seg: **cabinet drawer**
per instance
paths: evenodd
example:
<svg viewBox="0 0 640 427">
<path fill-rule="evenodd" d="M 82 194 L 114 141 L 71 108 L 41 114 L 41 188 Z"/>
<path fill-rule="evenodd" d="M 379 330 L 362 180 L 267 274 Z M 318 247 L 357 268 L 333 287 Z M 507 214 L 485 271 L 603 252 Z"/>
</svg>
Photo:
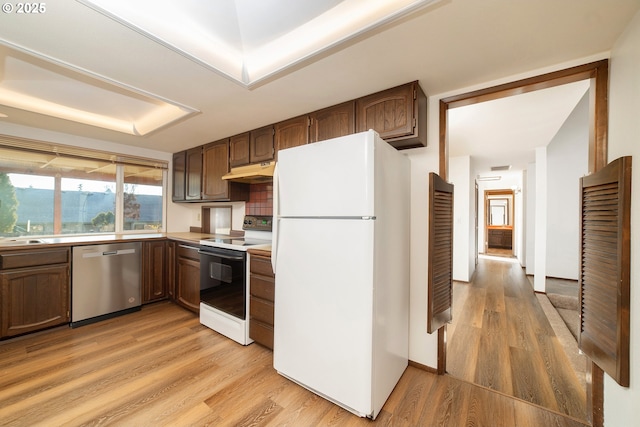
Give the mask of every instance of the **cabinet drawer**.
<svg viewBox="0 0 640 427">
<path fill-rule="evenodd" d="M 253 255 L 255 256 L 251 256 L 250 267 L 251 273 L 259 274 L 265 276 L 274 277 L 274 275 L 271 264 L 271 260 L 267 257 L 257 256 Z"/>
<path fill-rule="evenodd" d="M 274 333 L 273 327 L 253 319 L 251 319 L 249 327 L 249 335 L 255 342 L 264 346 L 270 349 L 273 349 Z"/>
<path fill-rule="evenodd" d="M 274 321 L 274 307 L 273 303 L 256 298 L 252 297 L 250 299 L 250 313 L 251 319 L 255 319 L 267 324 L 273 325 Z"/>
<path fill-rule="evenodd" d="M 250 278 L 250 291 L 251 295 L 267 300 L 272 302 L 275 301 L 275 287 L 274 280 L 267 277 L 263 277 L 252 274 Z"/>
<path fill-rule="evenodd" d="M 6 252 L 0 253 L 0 269 L 8 269 L 47 265 L 69 263 L 69 248 L 56 248 L 54 249 L 46 249 Z"/>
<path fill-rule="evenodd" d="M 178 245 L 177 253 L 177 257 L 190 259 L 198 261 L 200 260 L 199 254 L 198 250 L 200 249 L 198 247 L 194 247 L 183 245 Z"/>
</svg>

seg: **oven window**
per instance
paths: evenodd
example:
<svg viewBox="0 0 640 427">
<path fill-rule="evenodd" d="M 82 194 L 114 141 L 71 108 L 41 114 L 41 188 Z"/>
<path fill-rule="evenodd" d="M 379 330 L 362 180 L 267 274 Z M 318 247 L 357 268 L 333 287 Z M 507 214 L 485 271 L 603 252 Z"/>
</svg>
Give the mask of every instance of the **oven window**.
<svg viewBox="0 0 640 427">
<path fill-rule="evenodd" d="M 200 296 L 201 302 L 226 313 L 242 319 L 246 319 L 246 284 L 245 280 L 246 254 L 241 251 L 219 251 L 215 253 L 207 250 L 201 250 L 200 254 L 201 262 L 201 285 Z"/>
</svg>

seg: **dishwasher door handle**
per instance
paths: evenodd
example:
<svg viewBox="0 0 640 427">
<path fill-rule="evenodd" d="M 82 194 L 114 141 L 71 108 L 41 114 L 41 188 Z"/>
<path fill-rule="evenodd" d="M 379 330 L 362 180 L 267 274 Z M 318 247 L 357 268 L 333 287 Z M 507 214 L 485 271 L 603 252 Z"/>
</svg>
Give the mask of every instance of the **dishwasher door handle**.
<svg viewBox="0 0 640 427">
<path fill-rule="evenodd" d="M 123 255 L 130 254 L 134 254 L 136 253 L 136 249 L 122 249 L 120 250 L 114 250 L 98 252 L 86 252 L 82 254 L 82 258 L 89 258 L 105 256 Z"/>
</svg>

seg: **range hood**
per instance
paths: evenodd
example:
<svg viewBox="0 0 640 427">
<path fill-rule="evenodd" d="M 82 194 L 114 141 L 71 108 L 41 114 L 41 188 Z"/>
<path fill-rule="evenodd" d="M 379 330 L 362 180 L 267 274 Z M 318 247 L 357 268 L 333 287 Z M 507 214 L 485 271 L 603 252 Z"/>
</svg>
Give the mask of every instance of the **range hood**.
<svg viewBox="0 0 640 427">
<path fill-rule="evenodd" d="M 231 168 L 231 171 L 222 177 L 223 180 L 227 180 L 246 183 L 259 183 L 272 182 L 275 165 L 275 161 L 265 162 L 257 164 L 252 164 L 235 168 Z"/>
</svg>

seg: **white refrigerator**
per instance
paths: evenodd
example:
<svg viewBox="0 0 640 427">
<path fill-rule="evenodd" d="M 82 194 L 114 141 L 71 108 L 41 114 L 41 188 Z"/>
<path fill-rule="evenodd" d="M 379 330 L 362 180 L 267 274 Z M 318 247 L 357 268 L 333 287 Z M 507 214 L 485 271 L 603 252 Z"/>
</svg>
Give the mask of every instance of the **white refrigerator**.
<svg viewBox="0 0 640 427">
<path fill-rule="evenodd" d="M 410 176 L 410 160 L 381 139 L 375 131 L 369 131 L 280 151 L 274 178 L 274 218 L 272 261 L 275 274 L 274 367 L 279 373 L 327 399 L 360 416 L 375 419 L 408 365 Z"/>
</svg>

